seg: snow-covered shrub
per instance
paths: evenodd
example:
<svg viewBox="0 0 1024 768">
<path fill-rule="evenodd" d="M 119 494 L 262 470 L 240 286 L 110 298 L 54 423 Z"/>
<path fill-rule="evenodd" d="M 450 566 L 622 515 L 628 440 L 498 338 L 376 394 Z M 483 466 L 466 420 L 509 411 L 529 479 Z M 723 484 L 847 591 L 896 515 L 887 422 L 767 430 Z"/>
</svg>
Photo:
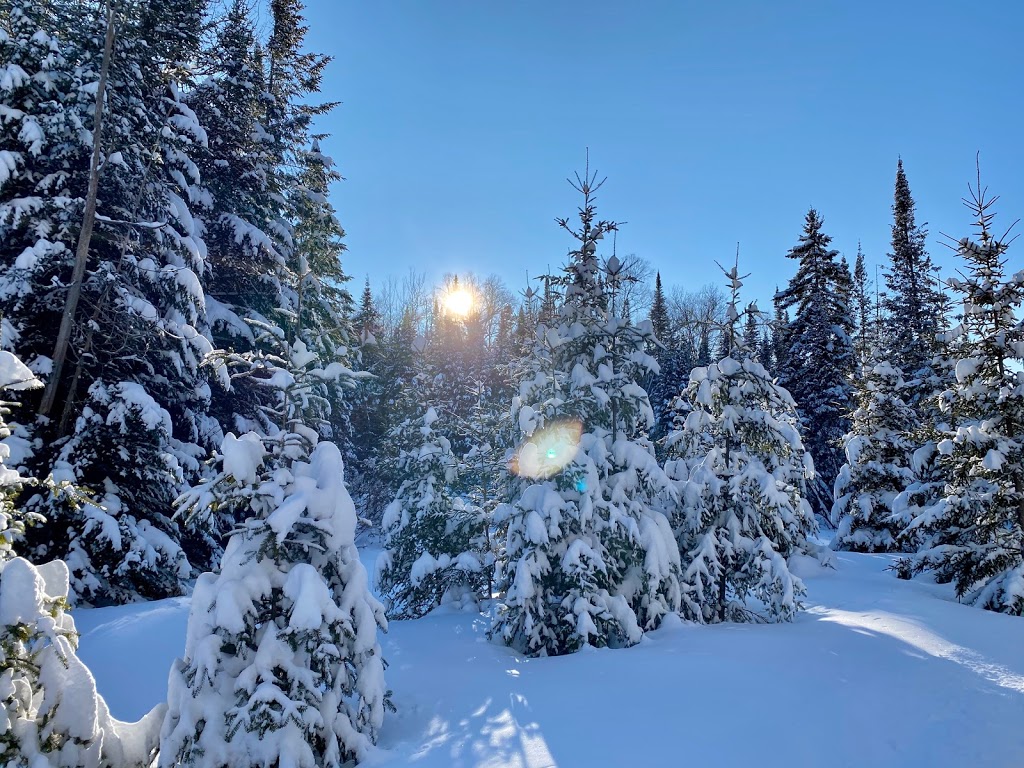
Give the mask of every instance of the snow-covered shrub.
<svg viewBox="0 0 1024 768">
<path fill-rule="evenodd" d="M 61 560 L 37 567 L 18 557 L 3 564 L 0 574 L 0 705 L 0 761 L 3 765 L 30 768 L 142 768 L 151 762 L 156 746 L 157 724 L 162 707 L 136 725 L 119 724 L 111 718 L 103 699 L 98 695 L 92 675 L 76 655 L 77 637 L 73 620 L 66 610 L 70 574 Z"/>
<path fill-rule="evenodd" d="M 398 470 L 404 478 L 395 499 L 385 510 L 382 525 L 385 535 L 385 548 L 378 559 L 376 576 L 378 588 L 386 600 L 389 616 L 402 618 L 419 617 L 440 604 L 446 595 L 459 599 L 466 594 L 475 598 L 483 596 L 487 581 L 487 569 L 491 566 L 490 553 L 486 552 L 483 510 L 453 495 L 450 487 L 457 480 L 458 464 L 447 438 L 435 431 L 436 411 L 430 407 L 423 419 L 403 424 L 395 437 L 404 444 L 398 460 Z"/>
<path fill-rule="evenodd" d="M 740 315 L 736 308 L 740 278 L 735 268 L 729 273 L 733 292 L 725 331 L 729 336 L 729 356 L 705 368 L 694 369 L 684 396 L 688 412 L 680 429 L 669 434 L 667 472 L 680 483 L 681 502 L 673 522 L 682 555 L 684 592 L 683 605 L 685 617 L 702 622 L 791 619 L 799 608 L 804 586 L 789 570 L 787 560 L 792 554 L 814 550 L 808 539 L 817 529 L 805 492 L 805 484 L 813 475 L 813 465 L 798 433 L 795 405 L 788 391 L 779 386 L 745 346 L 737 328 Z M 747 598 L 753 598 L 761 605 L 751 605 Z"/>
<path fill-rule="evenodd" d="M 877 363 L 858 383 L 858 409 L 853 413 L 851 431 L 843 438 L 846 460 L 835 482 L 832 522 L 838 526 L 833 546 L 839 549 L 867 552 L 896 550 L 903 525 L 892 515 L 895 498 L 914 483 L 915 477 L 911 464 L 914 447 L 911 435 L 917 421 L 916 415 L 903 399 L 904 382 L 901 371 L 887 362 Z"/>
</svg>

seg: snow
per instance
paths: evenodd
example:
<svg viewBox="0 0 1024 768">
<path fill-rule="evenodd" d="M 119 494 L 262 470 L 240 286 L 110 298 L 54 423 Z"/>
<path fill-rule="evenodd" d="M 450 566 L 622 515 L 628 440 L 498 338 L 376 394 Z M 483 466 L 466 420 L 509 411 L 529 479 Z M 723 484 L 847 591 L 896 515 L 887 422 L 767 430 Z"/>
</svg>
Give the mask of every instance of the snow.
<svg viewBox="0 0 1024 768">
<path fill-rule="evenodd" d="M 565 657 L 528 659 L 486 640 L 489 617 L 444 607 L 419 620 L 393 621 L 382 643 L 397 712 L 386 717 L 379 745 L 360 765 L 388 768 L 546 767 L 699 765 L 796 768 L 803 766 L 1013 766 L 1024 752 L 1024 685 L 1024 620 L 956 604 L 950 586 L 897 580 L 887 569 L 893 556 L 838 553 L 834 572 L 802 557 L 791 568 L 808 586 L 807 608 L 792 624 L 695 626 L 671 618 L 632 649 L 585 651 Z M 183 649 L 188 600 L 181 599 L 77 611 L 81 657 L 92 671 L 114 717 L 136 720 L 165 697 L 169 665 Z M 372 563 L 377 551 L 363 551 L 362 560 Z"/>
<path fill-rule="evenodd" d="M 266 453 L 262 440 L 255 432 L 248 432 L 237 438 L 232 433 L 228 433 L 225 437 L 221 447 L 224 472 L 233 477 L 239 484 L 246 485 L 254 483 Z"/>
<path fill-rule="evenodd" d="M 148 430 L 162 429 L 166 434 L 170 435 L 172 431 L 171 417 L 167 411 L 163 408 L 148 394 L 143 386 L 134 382 L 122 381 L 114 388 L 118 397 L 112 406 L 107 419 L 108 425 L 120 425 L 123 430 L 129 411 L 134 412 Z"/>
<path fill-rule="evenodd" d="M 42 382 L 37 379 L 32 372 L 17 356 L 6 350 L 0 350 L 0 387 L 17 391 L 42 387 Z"/>
</svg>

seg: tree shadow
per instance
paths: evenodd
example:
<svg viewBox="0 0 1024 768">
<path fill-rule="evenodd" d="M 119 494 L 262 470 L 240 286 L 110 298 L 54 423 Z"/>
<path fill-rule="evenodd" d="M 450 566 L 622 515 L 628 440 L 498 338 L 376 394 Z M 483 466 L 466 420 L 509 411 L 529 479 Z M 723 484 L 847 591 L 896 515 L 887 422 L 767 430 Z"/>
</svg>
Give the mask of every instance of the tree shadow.
<svg viewBox="0 0 1024 768">
<path fill-rule="evenodd" d="M 914 617 L 880 617 L 889 623 L 872 628 L 871 616 L 823 609 L 784 625 L 680 625 L 652 633 L 637 647 L 619 650 L 591 650 L 560 658 L 529 659 L 484 641 L 485 620 L 454 616 L 427 617 L 420 626 L 394 626 L 392 642 L 401 647 L 399 669 L 388 676 L 401 712 L 385 724 L 379 765 L 522 768 L 672 765 L 685 763 L 724 766 L 962 766 L 1011 765 L 1024 754 L 1024 694 L 1009 669 L 1003 677 L 972 662 L 971 650 L 951 643 L 936 650 L 934 632 L 923 623 L 914 635 Z"/>
</svg>

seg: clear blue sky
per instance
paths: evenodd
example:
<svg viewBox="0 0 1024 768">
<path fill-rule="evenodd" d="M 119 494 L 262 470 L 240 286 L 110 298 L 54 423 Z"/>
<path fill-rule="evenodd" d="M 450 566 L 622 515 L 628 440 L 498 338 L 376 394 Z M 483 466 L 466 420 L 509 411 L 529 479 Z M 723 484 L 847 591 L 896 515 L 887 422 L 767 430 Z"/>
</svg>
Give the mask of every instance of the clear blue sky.
<svg viewBox="0 0 1024 768">
<path fill-rule="evenodd" d="M 836 247 L 852 261 L 860 238 L 869 263 L 885 263 L 897 155 L 902 155 L 921 220 L 929 222 L 931 252 L 944 266 L 954 263 L 938 234 L 964 235 L 971 221 L 959 202 L 975 174 L 975 152 L 981 151 L 983 181 L 1002 198 L 998 208 L 1003 226 L 1024 214 L 1024 52 L 1024 2 L 826 0 L 793 2 L 667 2 L 431 0 L 308 0 L 309 49 L 334 56 L 325 78 L 324 97 L 343 103 L 320 127 L 334 135 L 325 145 L 346 177 L 333 196 L 348 237 L 345 267 L 358 288 L 367 273 L 374 285 L 413 266 L 437 280 L 444 271 L 497 273 L 518 291 L 527 277 L 561 265 L 571 243 L 552 220 L 573 214 L 579 200 L 564 179 L 581 167 L 589 145 L 592 166 L 609 178 L 597 201 L 600 216 L 628 222 L 619 235 L 619 254 L 637 253 L 660 269 L 666 283 L 695 287 L 720 279 L 713 262 L 730 260 L 738 240 L 751 294 L 764 299 L 796 269 L 783 255 L 796 243 L 807 207 L 818 207 Z M 1024 241 L 1011 250 L 1011 267 L 1024 268 Z"/>
</svg>

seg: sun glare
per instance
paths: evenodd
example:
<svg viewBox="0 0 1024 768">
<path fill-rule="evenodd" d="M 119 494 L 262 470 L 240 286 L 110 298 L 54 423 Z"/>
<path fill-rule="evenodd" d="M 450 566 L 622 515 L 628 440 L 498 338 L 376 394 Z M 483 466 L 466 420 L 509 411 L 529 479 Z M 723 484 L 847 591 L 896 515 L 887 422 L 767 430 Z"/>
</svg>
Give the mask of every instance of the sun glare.
<svg viewBox="0 0 1024 768">
<path fill-rule="evenodd" d="M 446 309 L 450 313 L 460 317 L 465 317 L 471 310 L 473 306 L 473 297 L 471 293 L 465 289 L 461 288 L 457 288 L 446 293 L 443 302 Z"/>
</svg>

